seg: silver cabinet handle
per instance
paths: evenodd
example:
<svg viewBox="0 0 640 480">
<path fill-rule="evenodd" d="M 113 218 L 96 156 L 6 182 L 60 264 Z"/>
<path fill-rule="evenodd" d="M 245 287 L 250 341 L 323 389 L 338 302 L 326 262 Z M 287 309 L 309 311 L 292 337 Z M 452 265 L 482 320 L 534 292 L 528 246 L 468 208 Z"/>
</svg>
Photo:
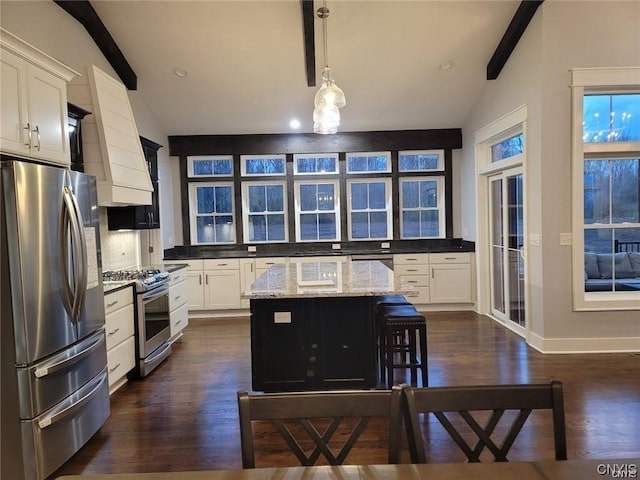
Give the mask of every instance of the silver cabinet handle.
<svg viewBox="0 0 640 480">
<path fill-rule="evenodd" d="M 419 270 L 415 269 L 407 269 L 408 272 L 416 272 Z"/>
<path fill-rule="evenodd" d="M 199 285 L 202 285 L 202 274 L 199 274 Z"/>
<path fill-rule="evenodd" d="M 176 299 L 174 300 L 179 300 L 181 297 L 181 295 L 178 295 L 174 297 Z"/>
<path fill-rule="evenodd" d="M 444 257 L 445 260 L 454 260 L 457 258 L 455 257 Z"/>
<path fill-rule="evenodd" d="M 436 269 L 432 268 L 431 271 L 431 277 L 434 278 L 435 278 L 434 274 L 434 270 Z"/>
<path fill-rule="evenodd" d="M 113 335 L 119 331 L 120 330 L 119 328 L 115 328 L 115 329 L 109 332 L 108 333 L 109 336 Z"/>
<path fill-rule="evenodd" d="M 118 300 L 114 300 L 116 301 L 107 304 L 106 307 L 109 308 L 114 306 L 120 302 Z"/>
<path fill-rule="evenodd" d="M 208 279 L 209 275 L 207 273 L 205 276 L 205 284 L 209 285 L 208 284 Z"/>
<path fill-rule="evenodd" d="M 119 363 L 114 366 L 114 367 L 109 369 L 109 373 L 113 373 L 115 371 L 119 368 L 121 364 Z"/>
<path fill-rule="evenodd" d="M 226 266 L 229 264 L 225 263 L 217 263 L 216 266 Z"/>
<path fill-rule="evenodd" d="M 28 135 L 28 139 L 27 143 L 24 143 L 24 145 L 30 148 L 31 148 L 31 128 L 30 123 L 28 123 L 25 125 L 27 126 L 22 129 L 27 130 Z"/>
<path fill-rule="evenodd" d="M 39 126 L 35 126 L 34 133 L 35 131 L 38 142 L 37 149 L 39 152 L 41 149 L 41 139 L 39 130 Z"/>
</svg>

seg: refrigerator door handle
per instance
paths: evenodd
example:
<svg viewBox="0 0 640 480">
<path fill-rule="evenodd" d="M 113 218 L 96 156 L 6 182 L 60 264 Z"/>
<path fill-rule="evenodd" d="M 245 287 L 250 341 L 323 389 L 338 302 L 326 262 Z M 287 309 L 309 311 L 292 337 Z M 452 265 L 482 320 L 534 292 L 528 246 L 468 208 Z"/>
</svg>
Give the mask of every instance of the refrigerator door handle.
<svg viewBox="0 0 640 480">
<path fill-rule="evenodd" d="M 45 365 L 35 370 L 34 374 L 36 378 L 41 378 L 60 371 L 73 365 L 83 358 L 89 355 L 104 342 L 104 336 L 99 335 L 83 350 L 69 357 L 49 365 Z"/>
<path fill-rule="evenodd" d="M 65 186 L 63 189 L 63 196 L 65 208 L 65 213 L 62 217 L 62 233 L 65 242 L 61 242 L 63 249 L 66 249 L 68 244 L 67 231 L 67 221 L 69 225 L 71 233 L 71 246 L 74 250 L 73 255 L 73 281 L 74 285 L 73 292 L 71 292 L 65 288 L 68 297 L 71 301 L 71 316 L 76 322 L 79 318 L 81 308 L 83 303 L 86 286 L 86 274 L 85 270 L 86 260 L 86 250 L 84 244 L 84 236 L 77 206 L 74 198 L 69 188 Z M 63 260 L 63 270 L 64 274 L 68 279 L 69 273 L 67 269 L 67 261 Z M 64 284 L 68 284 L 68 280 L 64 280 Z"/>
<path fill-rule="evenodd" d="M 94 394 L 101 388 L 101 384 L 108 378 L 104 375 L 99 375 L 91 381 L 87 385 L 93 384 L 90 392 L 85 395 L 73 404 L 54 414 L 43 418 L 38 421 L 38 426 L 42 429 L 46 428 L 73 414 L 84 405 L 91 400 Z"/>
<path fill-rule="evenodd" d="M 62 284 L 62 291 L 66 309 L 70 316 L 75 320 L 74 312 L 75 296 L 75 291 L 72 291 L 69 284 L 70 277 L 69 264 L 69 251 L 70 205 L 70 201 L 66 187 L 63 188 L 63 199 L 62 210 L 60 214 L 59 227 L 59 254 L 61 270 Z"/>
</svg>

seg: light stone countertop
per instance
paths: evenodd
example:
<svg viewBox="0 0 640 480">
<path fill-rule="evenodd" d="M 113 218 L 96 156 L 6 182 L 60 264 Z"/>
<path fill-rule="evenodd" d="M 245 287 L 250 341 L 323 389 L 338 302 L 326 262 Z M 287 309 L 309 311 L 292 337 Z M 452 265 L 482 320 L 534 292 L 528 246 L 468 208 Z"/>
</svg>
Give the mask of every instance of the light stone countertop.
<svg viewBox="0 0 640 480">
<path fill-rule="evenodd" d="M 255 299 L 290 298 L 335 297 L 376 296 L 390 294 L 401 294 L 409 296 L 417 294 L 415 288 L 404 280 L 381 262 L 375 261 L 342 262 L 338 261 L 301 263 L 275 264 L 259 276 L 247 292 L 243 292 L 243 297 Z"/>
</svg>

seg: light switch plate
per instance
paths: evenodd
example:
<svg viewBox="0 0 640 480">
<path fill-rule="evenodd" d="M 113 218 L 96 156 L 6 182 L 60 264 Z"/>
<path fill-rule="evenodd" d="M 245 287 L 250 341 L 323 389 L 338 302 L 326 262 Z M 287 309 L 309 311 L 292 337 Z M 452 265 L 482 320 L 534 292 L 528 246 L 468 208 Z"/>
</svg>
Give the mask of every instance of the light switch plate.
<svg viewBox="0 0 640 480">
<path fill-rule="evenodd" d="M 532 246 L 540 246 L 540 236 L 539 234 L 535 234 L 531 233 L 533 234 L 529 234 L 529 245 Z"/>
<path fill-rule="evenodd" d="M 572 245 L 572 233 L 560 233 L 560 245 L 564 246 L 568 246 Z"/>
</svg>

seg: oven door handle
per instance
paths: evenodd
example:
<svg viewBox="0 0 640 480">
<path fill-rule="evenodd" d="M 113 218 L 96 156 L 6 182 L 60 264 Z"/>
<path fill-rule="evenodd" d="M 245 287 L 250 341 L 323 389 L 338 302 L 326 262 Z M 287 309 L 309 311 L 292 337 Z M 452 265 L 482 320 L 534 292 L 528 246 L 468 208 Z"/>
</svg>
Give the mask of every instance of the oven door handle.
<svg viewBox="0 0 640 480">
<path fill-rule="evenodd" d="M 146 302 L 154 300 L 164 295 L 168 294 L 169 287 L 166 284 L 149 291 L 142 294 L 142 301 Z"/>
</svg>

